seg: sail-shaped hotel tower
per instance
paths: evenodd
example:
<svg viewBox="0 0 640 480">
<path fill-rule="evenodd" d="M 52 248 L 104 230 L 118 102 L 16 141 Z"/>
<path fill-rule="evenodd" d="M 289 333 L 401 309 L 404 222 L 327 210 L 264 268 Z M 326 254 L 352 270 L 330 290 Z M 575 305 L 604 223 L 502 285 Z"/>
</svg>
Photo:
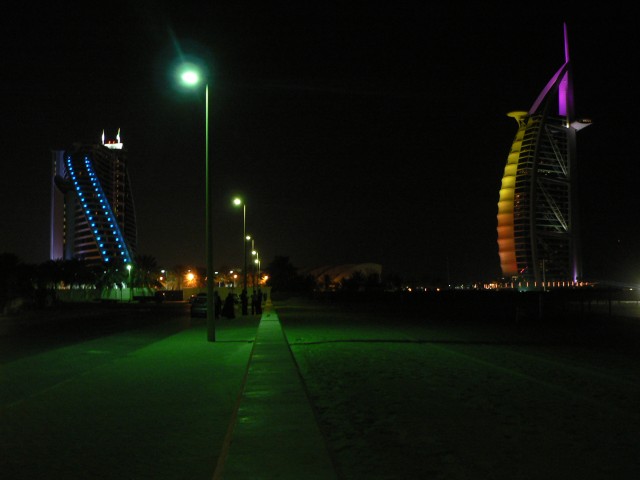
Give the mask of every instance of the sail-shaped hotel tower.
<svg viewBox="0 0 640 480">
<path fill-rule="evenodd" d="M 53 150 L 53 166 L 50 259 L 77 259 L 92 265 L 132 263 L 137 248 L 137 232 L 135 211 L 130 181 L 127 168 L 127 156 L 118 131 L 117 140 L 105 143 L 103 132 L 101 144 L 75 144 L 70 150 Z"/>
<path fill-rule="evenodd" d="M 590 121 L 576 119 L 574 108 L 571 63 L 569 56 L 567 29 L 565 23 L 564 30 L 565 62 L 549 81 L 533 104 L 529 111 L 514 111 L 507 114 L 518 122 L 518 129 L 508 156 L 500 189 L 497 219 L 497 227 L 499 254 L 503 279 L 516 280 L 535 285 L 551 282 L 561 282 L 572 284 L 582 279 L 577 209 L 576 168 L 576 132 L 589 125 Z"/>
</svg>

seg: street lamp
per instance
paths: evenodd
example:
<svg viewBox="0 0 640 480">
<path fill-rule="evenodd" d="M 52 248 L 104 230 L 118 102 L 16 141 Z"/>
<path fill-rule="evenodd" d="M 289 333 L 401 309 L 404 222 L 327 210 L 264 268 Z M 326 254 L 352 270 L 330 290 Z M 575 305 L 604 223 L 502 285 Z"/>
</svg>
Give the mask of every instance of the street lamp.
<svg viewBox="0 0 640 480">
<path fill-rule="evenodd" d="M 133 301 L 132 300 L 133 292 L 132 293 L 131 279 L 131 275 L 132 265 L 127 263 L 126 268 L 128 271 L 128 280 L 129 294 L 130 292 L 129 298 L 129 302 Z"/>
<path fill-rule="evenodd" d="M 255 256 L 255 259 L 253 260 L 254 266 L 253 264 L 254 285 L 254 289 L 259 287 L 259 281 L 260 271 L 259 273 L 260 261 L 259 253 L 256 249 L 252 250 L 252 256 Z"/>
<path fill-rule="evenodd" d="M 233 201 L 234 205 L 238 206 L 241 205 L 243 206 L 243 259 L 244 263 L 243 276 L 243 289 L 244 297 L 246 300 L 247 290 L 247 242 L 252 238 L 246 234 L 246 203 L 242 201 L 243 200 L 237 197 Z M 242 305 L 242 314 L 247 316 L 248 312 L 247 302 L 243 300 Z"/>
<path fill-rule="evenodd" d="M 252 280 L 253 290 L 255 293 L 256 287 L 256 266 L 255 268 L 256 263 L 257 262 L 253 261 L 252 270 Z M 257 252 L 255 249 L 254 240 L 255 239 L 252 239 L 251 256 L 256 256 Z"/>
<path fill-rule="evenodd" d="M 247 277 L 248 273 L 247 262 L 247 248 L 248 242 L 253 239 L 250 235 L 246 235 L 245 237 L 244 248 L 244 261 L 245 265 L 244 282 L 244 288 L 246 289 L 248 288 Z"/>
<path fill-rule="evenodd" d="M 261 263 L 258 251 L 255 251 L 255 255 L 256 257 L 254 261 L 254 263 L 257 267 L 257 284 L 259 288 L 260 276 L 260 269 Z"/>
<path fill-rule="evenodd" d="M 214 279 L 213 256 L 213 230 L 212 225 L 213 197 L 212 193 L 213 187 L 213 174 L 209 156 L 209 94 L 208 83 L 205 83 L 205 163 L 206 223 L 206 272 L 207 314 L 206 318 L 207 330 L 207 339 L 211 342 L 215 342 L 214 307 L 214 292 L 213 285 Z M 181 66 L 178 73 L 182 84 L 188 87 L 194 87 L 200 83 L 202 75 L 200 68 L 193 64 L 188 63 Z"/>
</svg>

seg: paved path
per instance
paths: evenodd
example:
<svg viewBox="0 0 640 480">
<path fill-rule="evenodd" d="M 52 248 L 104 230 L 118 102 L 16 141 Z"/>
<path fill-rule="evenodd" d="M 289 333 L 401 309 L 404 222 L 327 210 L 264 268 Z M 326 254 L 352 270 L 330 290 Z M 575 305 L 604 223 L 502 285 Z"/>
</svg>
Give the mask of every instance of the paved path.
<svg viewBox="0 0 640 480">
<path fill-rule="evenodd" d="M 334 468 L 275 310 L 269 304 L 261 317 L 241 317 L 217 321 L 216 342 L 207 342 L 204 322 L 194 321 L 181 331 L 140 329 L 87 338 L 73 337 L 73 341 L 0 355 L 0 472 L 3 479 L 60 478 L 85 478 L 88 471 L 93 478 L 220 479 L 336 479 Z M 135 309 L 125 314 L 144 325 L 143 318 L 153 318 L 165 310 Z M 55 333 L 55 323 L 34 326 L 44 341 Z M 83 322 L 107 322 L 109 315 L 104 318 L 89 316 L 67 328 L 80 328 Z M 1 346 L 20 339 L 29 348 L 30 335 L 26 333 L 20 337 L 7 336 Z"/>
<path fill-rule="evenodd" d="M 261 319 L 250 359 L 243 389 L 213 479 L 325 479 L 329 480 L 337 478 L 322 435 L 276 313 L 271 307 L 267 307 Z"/>
</svg>

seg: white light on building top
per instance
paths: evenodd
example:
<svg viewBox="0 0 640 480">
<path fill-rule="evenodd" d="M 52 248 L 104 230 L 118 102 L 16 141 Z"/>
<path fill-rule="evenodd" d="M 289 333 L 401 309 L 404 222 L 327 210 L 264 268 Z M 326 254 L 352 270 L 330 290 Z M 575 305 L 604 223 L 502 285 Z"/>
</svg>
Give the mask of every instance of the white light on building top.
<svg viewBox="0 0 640 480">
<path fill-rule="evenodd" d="M 120 129 L 118 129 L 118 130 L 115 141 L 112 140 L 105 143 L 105 136 L 104 131 L 103 129 L 102 138 L 102 144 L 106 147 L 110 149 L 118 149 L 118 150 L 123 148 L 123 143 L 121 143 L 120 134 Z"/>
</svg>

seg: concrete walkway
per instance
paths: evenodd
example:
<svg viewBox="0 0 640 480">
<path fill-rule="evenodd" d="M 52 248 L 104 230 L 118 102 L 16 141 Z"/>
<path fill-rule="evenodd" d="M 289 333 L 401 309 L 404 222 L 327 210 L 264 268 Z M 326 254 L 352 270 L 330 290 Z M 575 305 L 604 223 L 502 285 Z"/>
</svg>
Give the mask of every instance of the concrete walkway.
<svg viewBox="0 0 640 480">
<path fill-rule="evenodd" d="M 214 480 L 267 479 L 338 479 L 308 398 L 275 310 L 268 304 L 261 318 L 248 366 L 243 388 L 237 404 L 214 475 Z"/>
<path fill-rule="evenodd" d="M 207 342 L 205 322 L 195 321 L 189 328 L 152 337 L 145 329 L 135 330 L 60 344 L 47 350 L 35 349 L 34 354 L 2 355 L 0 383 L 0 477 L 15 480 L 38 478 L 85 478 L 86 472 L 93 471 L 95 478 L 190 478 L 239 480 L 246 479 L 338 479 L 336 473 L 278 317 L 272 306 L 267 305 L 261 317 L 251 321 L 245 317 L 218 320 L 216 342 Z M 142 322 L 164 312 L 166 307 L 130 309 L 121 312 L 122 318 Z M 64 325 L 48 317 L 46 322 L 31 325 L 46 339 Z M 86 322 L 108 322 L 111 313 L 94 317 L 76 312 Z M 11 345 L 16 339 L 7 335 L 0 347 Z M 30 336 L 25 334 L 23 340 L 28 347 Z M 175 318 L 174 311 L 165 318 Z"/>
</svg>

